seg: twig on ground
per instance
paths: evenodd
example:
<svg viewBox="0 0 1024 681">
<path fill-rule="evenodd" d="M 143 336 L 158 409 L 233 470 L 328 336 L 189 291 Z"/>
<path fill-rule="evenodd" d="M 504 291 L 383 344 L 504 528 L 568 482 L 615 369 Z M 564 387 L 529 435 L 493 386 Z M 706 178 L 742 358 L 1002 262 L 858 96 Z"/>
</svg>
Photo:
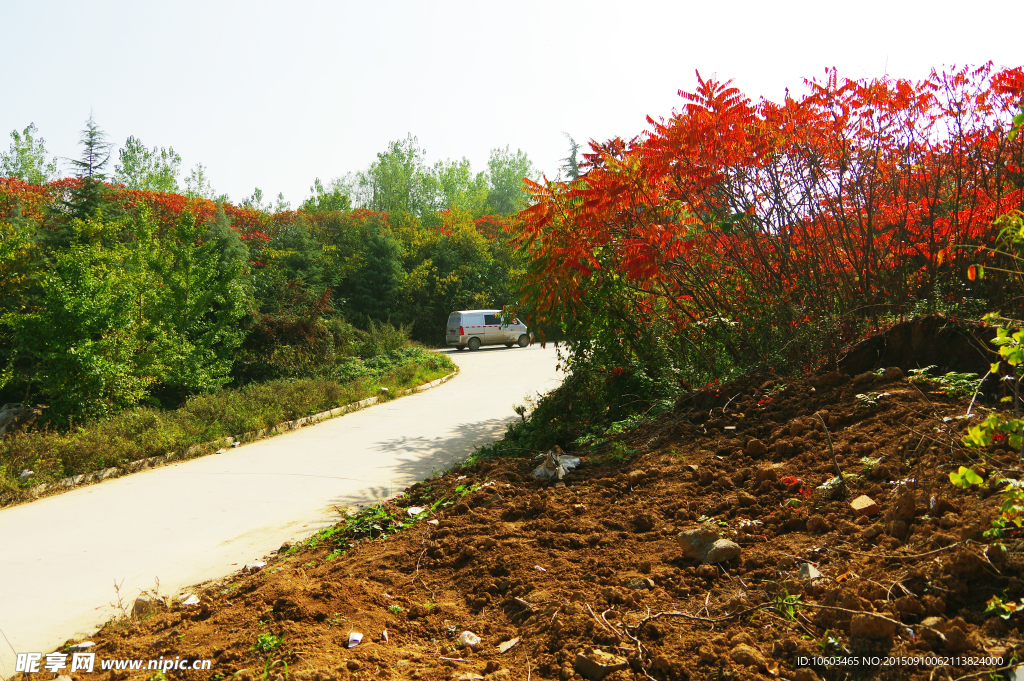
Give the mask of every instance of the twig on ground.
<svg viewBox="0 0 1024 681">
<path fill-rule="evenodd" d="M 716 618 L 704 617 L 699 616 L 677 611 L 665 611 L 654 614 L 644 618 L 636 625 L 628 628 L 635 630 L 638 629 L 648 622 L 656 620 L 662 617 L 680 617 L 689 620 L 704 623 L 714 624 L 740 618 L 753 612 L 776 607 L 776 603 L 765 603 L 745 609 L 735 613 Z"/>
<path fill-rule="evenodd" d="M 989 675 L 995 674 L 999 672 L 1007 671 L 1019 668 L 1018 664 L 1012 664 L 1007 666 L 994 669 L 986 670 L 972 673 L 959 677 L 952 681 L 964 681 L 968 679 Z"/>
<path fill-rule="evenodd" d="M 844 497 L 848 492 L 842 471 L 835 454 L 833 445 L 827 425 L 820 413 L 816 413 L 815 415 L 821 423 L 825 432 L 831 456 L 839 481 L 839 486 L 843 491 Z"/>
<path fill-rule="evenodd" d="M 966 544 L 971 541 L 969 540 L 963 540 L 935 550 L 919 554 L 906 555 L 866 553 L 836 546 L 833 550 L 862 556 L 898 560 L 915 559 L 929 556 Z"/>
<path fill-rule="evenodd" d="M 981 380 L 978 385 L 977 389 L 975 391 L 968 409 L 965 415 L 969 417 L 971 414 L 973 407 L 980 392 L 981 387 L 986 379 L 992 374 L 990 369 Z"/>
<path fill-rule="evenodd" d="M 611 631 L 613 633 L 617 633 L 613 629 L 609 629 L 609 627 L 599 619 L 589 604 L 587 604 L 587 608 L 596 622 L 601 626 L 607 630 Z"/>
<path fill-rule="evenodd" d="M 419 569 L 421 560 L 423 556 L 427 551 L 426 547 L 419 555 L 417 559 L 416 564 L 414 576 L 414 580 L 418 579 L 430 595 L 430 597 L 433 601 L 434 597 L 434 592 L 429 587 L 426 583 L 419 575 Z"/>
</svg>

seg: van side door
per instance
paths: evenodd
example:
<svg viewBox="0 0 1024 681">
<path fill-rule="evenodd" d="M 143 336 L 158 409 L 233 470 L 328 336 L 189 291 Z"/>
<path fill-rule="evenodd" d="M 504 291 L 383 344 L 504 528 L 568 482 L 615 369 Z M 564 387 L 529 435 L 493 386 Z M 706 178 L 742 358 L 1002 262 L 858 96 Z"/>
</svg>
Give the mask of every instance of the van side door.
<svg viewBox="0 0 1024 681">
<path fill-rule="evenodd" d="M 467 341 L 472 337 L 476 337 L 480 339 L 481 344 L 486 344 L 487 340 L 485 335 L 486 329 L 484 325 L 484 315 L 480 314 L 465 314 L 463 319 Z"/>
</svg>

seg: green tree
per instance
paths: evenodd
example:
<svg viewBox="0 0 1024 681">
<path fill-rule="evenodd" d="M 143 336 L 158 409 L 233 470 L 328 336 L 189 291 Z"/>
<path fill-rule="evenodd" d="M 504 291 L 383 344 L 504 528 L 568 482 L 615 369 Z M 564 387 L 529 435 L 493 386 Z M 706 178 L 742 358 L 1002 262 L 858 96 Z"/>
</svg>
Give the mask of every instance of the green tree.
<svg viewBox="0 0 1024 681">
<path fill-rule="evenodd" d="M 406 320 L 400 319 L 399 306 L 405 274 L 402 264 L 403 250 L 401 244 L 389 231 L 379 228 L 371 228 L 366 236 L 365 247 L 359 264 L 342 287 L 347 299 L 347 308 L 351 313 L 353 321 L 365 324 L 371 320 L 401 324 Z"/>
<path fill-rule="evenodd" d="M 379 154 L 377 159 L 366 172 L 359 174 L 359 184 L 364 205 L 370 209 L 393 214 L 405 213 L 419 215 L 429 200 L 424 191 L 424 182 L 429 182 L 428 175 L 424 169 L 424 160 L 425 152 L 419 145 L 417 138 L 409 134 L 405 139 L 391 142 L 387 151 Z"/>
<path fill-rule="evenodd" d="M 35 226 L 28 220 L 22 217 L 20 204 L 15 203 L 11 214 L 0 221 L 0 358 L 0 388 L 1 396 L 6 386 L 16 384 L 19 378 L 27 378 L 24 372 L 16 370 L 18 357 L 13 332 L 18 315 L 28 306 L 40 263 L 38 249 L 35 243 Z M 10 395 L 10 400 L 0 396 L 0 402 L 19 401 L 21 396 Z"/>
<path fill-rule="evenodd" d="M 579 151 L 582 147 L 572 136 L 567 133 L 563 133 L 569 141 L 569 155 L 563 159 L 564 163 L 561 168 L 570 180 L 575 180 L 579 179 L 581 173 L 579 163 Z"/>
<path fill-rule="evenodd" d="M 75 175 L 79 180 L 77 186 L 72 190 L 70 199 L 63 202 L 71 218 L 90 219 L 99 213 L 107 190 L 105 168 L 110 159 L 111 148 L 106 135 L 97 125 L 91 114 L 80 137 L 80 143 L 83 148 L 81 158 L 70 160 Z"/>
<path fill-rule="evenodd" d="M 259 211 L 269 213 L 274 211 L 270 204 L 265 205 L 262 203 L 263 197 L 263 192 L 259 187 L 255 187 L 252 195 L 244 198 L 240 203 L 239 206 L 245 208 L 251 208 Z"/>
<path fill-rule="evenodd" d="M 161 353 L 160 396 L 164 402 L 176 403 L 193 393 L 213 390 L 228 382 L 235 350 L 241 345 L 245 335 L 241 323 L 249 308 L 250 291 L 245 270 L 247 262 L 246 250 L 221 210 L 213 225 L 205 225 L 186 212 L 171 231 L 159 243 L 159 248 L 150 262 L 159 290 L 147 312 L 148 318 L 161 325 L 168 340 Z"/>
<path fill-rule="evenodd" d="M 144 398 L 153 382 L 154 349 L 163 343 L 152 343 L 150 329 L 144 313 L 146 292 L 151 289 L 132 247 L 117 240 L 124 226 L 92 218 L 88 220 L 74 219 L 70 227 L 70 243 L 50 254 L 39 284 L 40 298 L 34 306 L 17 314 L 12 323 L 18 356 L 32 364 L 32 384 L 51 407 L 49 415 L 59 424 L 107 415 L 136 404 Z"/>
<path fill-rule="evenodd" d="M 148 149 L 137 137 L 129 136 L 124 146 L 119 152 L 119 163 L 115 165 L 114 181 L 124 185 L 130 189 L 145 190 L 168 193 L 175 193 L 179 191 L 178 178 L 182 158 L 174 151 L 173 147 Z"/>
<path fill-rule="evenodd" d="M 499 215 L 508 215 L 516 213 L 527 205 L 528 197 L 523 187 L 523 178 L 535 179 L 535 172 L 532 164 L 525 152 L 518 150 L 513 154 L 508 146 L 503 149 L 493 149 L 490 154 L 488 168 L 490 187 L 487 198 L 488 212 Z"/>
<path fill-rule="evenodd" d="M 0 153 L 0 176 L 15 177 L 31 184 L 42 185 L 57 177 L 57 162 L 56 157 L 48 162 L 44 139 L 34 137 L 37 130 L 34 123 L 30 123 L 20 134 L 17 130 L 11 132 L 12 143 L 7 153 Z"/>
<path fill-rule="evenodd" d="M 431 171 L 437 193 L 433 206 L 434 210 L 459 210 L 467 212 L 473 217 L 479 217 L 486 212 L 488 189 L 487 177 L 485 172 L 473 173 L 469 159 L 463 158 L 457 162 L 449 160 L 436 163 Z"/>
<path fill-rule="evenodd" d="M 352 204 L 350 196 L 350 188 L 340 179 L 333 180 L 328 187 L 324 186 L 320 178 L 316 178 L 313 185 L 310 189 L 312 196 L 302 203 L 301 210 L 311 214 L 333 211 L 346 211 L 351 210 Z"/>
<path fill-rule="evenodd" d="M 189 175 L 185 180 L 185 195 L 191 198 L 204 198 L 212 200 L 218 198 L 212 186 L 207 173 L 207 169 L 202 163 L 197 163 L 190 171 Z M 226 197 L 220 197 L 223 203 L 228 201 Z"/>
</svg>

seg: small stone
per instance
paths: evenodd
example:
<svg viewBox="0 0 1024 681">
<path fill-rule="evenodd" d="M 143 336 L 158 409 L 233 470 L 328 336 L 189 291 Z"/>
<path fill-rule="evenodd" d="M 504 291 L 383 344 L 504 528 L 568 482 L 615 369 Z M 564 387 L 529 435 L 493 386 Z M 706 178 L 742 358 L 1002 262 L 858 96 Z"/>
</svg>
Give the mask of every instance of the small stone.
<svg viewBox="0 0 1024 681">
<path fill-rule="evenodd" d="M 882 534 L 884 530 L 881 524 L 876 523 L 866 528 L 861 534 L 862 537 L 867 540 L 873 540 Z"/>
<path fill-rule="evenodd" d="M 647 560 L 642 560 L 644 561 L 640 561 L 638 565 L 639 571 L 645 574 L 649 574 L 652 569 L 652 565 L 651 561 Z"/>
<path fill-rule="evenodd" d="M 851 636 L 858 636 L 866 638 L 879 639 L 885 639 L 892 638 L 896 630 L 896 623 L 890 620 L 871 614 L 860 614 L 854 616 L 851 621 L 850 628 L 850 632 Z"/>
<path fill-rule="evenodd" d="M 851 501 L 850 505 L 854 512 L 860 516 L 870 516 L 877 515 L 880 509 L 875 501 L 870 497 L 866 495 L 862 495 Z"/>
<path fill-rule="evenodd" d="M 904 375 L 903 371 L 897 366 L 893 366 L 885 369 L 882 375 L 882 378 L 889 381 L 902 379 Z"/>
<path fill-rule="evenodd" d="M 755 457 L 764 457 L 768 452 L 766 445 L 760 440 L 755 438 L 750 440 L 746 445 L 745 452 L 748 456 Z"/>
<path fill-rule="evenodd" d="M 677 540 L 684 556 L 696 559 L 704 563 L 716 563 L 730 560 L 740 555 L 740 546 L 731 541 L 719 538 L 718 527 L 713 523 L 708 522 L 699 527 L 684 531 L 678 535 Z"/>
<path fill-rule="evenodd" d="M 360 661 L 353 659 L 347 661 L 346 666 L 348 670 L 353 671 L 358 671 L 361 667 Z"/>
<path fill-rule="evenodd" d="M 516 637 L 509 640 L 501 643 L 497 646 L 499 653 L 503 654 L 520 642 L 520 637 Z"/>
<path fill-rule="evenodd" d="M 136 599 L 132 608 L 131 614 L 134 619 L 141 619 L 154 612 L 160 609 L 166 608 L 166 604 L 163 599 L 143 591 Z"/>
<path fill-rule="evenodd" d="M 461 633 L 458 640 L 460 647 L 475 649 L 481 645 L 481 638 L 476 634 L 468 630 Z"/>
<path fill-rule="evenodd" d="M 786 570 L 791 568 L 796 565 L 796 559 L 790 556 L 785 556 L 778 560 L 777 566 L 779 570 Z"/>
<path fill-rule="evenodd" d="M 757 498 L 745 491 L 740 491 L 737 498 L 740 506 L 745 507 L 749 507 L 753 506 L 757 504 Z"/>
<path fill-rule="evenodd" d="M 820 681 L 820 677 L 810 668 L 801 668 L 794 671 L 793 681 Z"/>
<path fill-rule="evenodd" d="M 827 522 L 823 516 L 817 514 L 809 517 L 807 521 L 807 531 L 814 533 L 822 533 L 828 531 L 829 527 Z"/>
<path fill-rule="evenodd" d="M 816 567 L 808 563 L 804 563 L 800 567 L 798 574 L 798 578 L 803 581 L 809 581 L 821 578 L 823 576 Z"/>
<path fill-rule="evenodd" d="M 733 541 L 726 539 L 718 539 L 707 552 L 703 561 L 712 564 L 728 561 L 738 557 L 741 552 L 741 547 Z"/>
<path fill-rule="evenodd" d="M 639 532 L 647 532 L 653 529 L 656 523 L 655 518 L 650 514 L 646 513 L 642 513 L 631 518 L 631 522 L 638 533 Z"/>
<path fill-rule="evenodd" d="M 621 657 L 599 650 L 594 650 L 589 654 L 577 653 L 573 667 L 575 671 L 585 678 L 591 681 L 601 681 L 611 673 L 629 668 L 628 661 Z"/>
<path fill-rule="evenodd" d="M 765 657 L 755 648 L 746 644 L 738 644 L 730 651 L 730 658 L 738 664 L 746 666 L 754 666 L 761 670 L 767 669 L 767 663 Z"/>
<path fill-rule="evenodd" d="M 944 649 L 949 652 L 961 652 L 972 648 L 973 647 L 967 635 L 961 627 L 957 626 L 949 626 L 944 633 L 945 637 L 944 645 Z"/>
<path fill-rule="evenodd" d="M 933 495 L 930 499 L 929 508 L 929 514 L 934 517 L 939 517 L 948 512 L 956 513 L 958 510 L 954 504 L 942 497 Z"/>
</svg>

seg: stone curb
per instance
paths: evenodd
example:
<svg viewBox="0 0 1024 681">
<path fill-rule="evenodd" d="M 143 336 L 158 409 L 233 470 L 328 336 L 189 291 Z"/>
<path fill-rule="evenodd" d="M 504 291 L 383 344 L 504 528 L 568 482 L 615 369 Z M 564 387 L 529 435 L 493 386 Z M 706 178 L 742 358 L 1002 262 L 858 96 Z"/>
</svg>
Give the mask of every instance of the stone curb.
<svg viewBox="0 0 1024 681">
<path fill-rule="evenodd" d="M 237 438 L 229 436 L 213 441 L 190 446 L 179 452 L 172 452 L 131 462 L 122 468 L 114 467 L 64 478 L 50 483 L 42 483 L 26 490 L 34 499 L 69 490 L 82 485 L 101 481 L 177 461 L 183 461 L 214 453 L 221 453 L 232 447 L 311 425 L 379 403 L 379 397 L 373 397 L 293 420 L 280 423 L 274 426 L 244 433 Z M 418 393 L 441 385 L 458 374 L 458 369 L 448 375 L 402 392 L 398 396 Z M 13 494 L 0 498 L 0 509 L 14 501 Z"/>
</svg>

